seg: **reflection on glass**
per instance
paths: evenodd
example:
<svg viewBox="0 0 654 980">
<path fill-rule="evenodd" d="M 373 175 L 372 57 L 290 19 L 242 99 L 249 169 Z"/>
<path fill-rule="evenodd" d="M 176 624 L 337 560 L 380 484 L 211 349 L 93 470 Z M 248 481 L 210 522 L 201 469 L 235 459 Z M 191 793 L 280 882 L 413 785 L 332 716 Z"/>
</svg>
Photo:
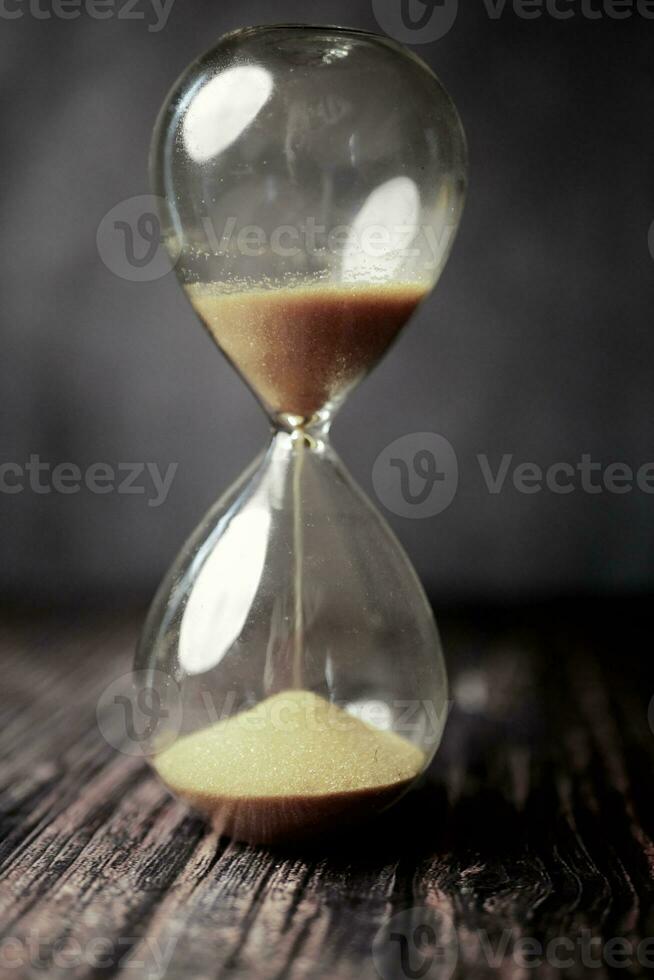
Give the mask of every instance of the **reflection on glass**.
<svg viewBox="0 0 654 980">
<path fill-rule="evenodd" d="M 418 189 L 414 181 L 407 177 L 400 176 L 392 178 L 374 190 L 369 196 L 352 223 L 343 257 L 343 277 L 345 281 L 376 281 L 385 282 L 393 279 L 405 261 L 405 253 L 418 233 L 418 224 L 420 213 L 420 199 Z"/>
<path fill-rule="evenodd" d="M 206 162 L 229 147 L 252 122 L 270 97 L 273 85 L 272 77 L 268 71 L 258 66 L 239 66 L 230 69 L 211 79 L 192 97 L 183 120 L 184 147 L 192 159 L 199 163 Z"/>
</svg>

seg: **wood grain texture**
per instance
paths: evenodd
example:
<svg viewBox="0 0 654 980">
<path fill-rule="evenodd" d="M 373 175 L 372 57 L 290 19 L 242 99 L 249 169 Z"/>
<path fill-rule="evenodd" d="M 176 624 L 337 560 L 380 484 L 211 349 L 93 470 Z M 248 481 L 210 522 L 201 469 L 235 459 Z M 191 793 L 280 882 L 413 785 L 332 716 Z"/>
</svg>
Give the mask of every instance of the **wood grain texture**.
<svg viewBox="0 0 654 980">
<path fill-rule="evenodd" d="M 501 613 L 473 610 L 441 617 L 454 701 L 443 745 L 425 786 L 394 812 L 353 837 L 295 854 L 221 841 L 161 787 L 143 760 L 119 753 L 102 738 L 96 719 L 97 699 L 114 679 L 129 670 L 139 617 L 9 617 L 0 631 L 2 698 L 0 706 L 0 977 L 25 977 L 314 978 L 405 980 L 502 977 L 642 977 L 654 968 L 654 836 L 654 737 L 647 718 L 652 685 L 646 603 L 559 605 Z"/>
</svg>

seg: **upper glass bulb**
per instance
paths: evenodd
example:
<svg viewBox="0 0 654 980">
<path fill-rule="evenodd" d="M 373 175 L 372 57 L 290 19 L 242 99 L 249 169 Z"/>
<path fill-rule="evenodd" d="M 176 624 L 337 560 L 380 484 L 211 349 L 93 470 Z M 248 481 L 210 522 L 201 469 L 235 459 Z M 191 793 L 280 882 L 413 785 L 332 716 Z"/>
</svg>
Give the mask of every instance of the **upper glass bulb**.
<svg viewBox="0 0 654 980">
<path fill-rule="evenodd" d="M 442 86 L 426 64 L 392 41 L 362 32 L 330 27 L 264 26 L 233 32 L 189 67 L 171 92 L 156 125 L 152 161 L 155 192 L 163 198 L 162 230 L 188 297 L 216 341 L 273 416 L 307 420 L 322 412 L 332 413 L 355 383 L 374 365 L 443 270 L 458 224 L 464 196 L 466 150 L 458 114 Z"/>
</svg>

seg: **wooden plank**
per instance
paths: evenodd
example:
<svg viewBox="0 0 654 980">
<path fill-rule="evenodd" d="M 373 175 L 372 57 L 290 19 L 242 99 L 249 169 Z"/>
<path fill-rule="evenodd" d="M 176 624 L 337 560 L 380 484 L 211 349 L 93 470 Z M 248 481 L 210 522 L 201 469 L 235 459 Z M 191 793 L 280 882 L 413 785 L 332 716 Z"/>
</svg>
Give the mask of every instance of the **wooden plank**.
<svg viewBox="0 0 654 980">
<path fill-rule="evenodd" d="M 104 742 L 96 723 L 96 704 L 105 686 L 129 669 L 139 618 L 87 617 L 82 621 L 56 619 L 8 620 L 0 630 L 4 690 L 0 709 L 0 977 L 96 978 L 133 976 L 183 978 L 409 978 L 412 969 L 424 977 L 609 977 L 620 959 L 627 963 L 619 975 L 642 977 L 654 964 L 654 944 L 637 946 L 653 934 L 654 822 L 651 805 L 654 770 L 654 736 L 648 724 L 650 681 L 643 656 L 614 654 L 617 630 L 592 628 L 597 609 L 556 608 L 500 616 L 474 611 L 444 620 L 454 701 L 445 740 L 426 785 L 404 805 L 370 827 L 335 844 L 298 853 L 265 850 L 220 840 L 163 789 L 142 760 L 121 754 Z M 635 651 L 647 649 L 646 619 L 630 606 L 631 641 Z M 534 955 L 534 942 L 550 948 L 548 955 Z M 605 946 L 620 937 L 630 946 Z"/>
</svg>

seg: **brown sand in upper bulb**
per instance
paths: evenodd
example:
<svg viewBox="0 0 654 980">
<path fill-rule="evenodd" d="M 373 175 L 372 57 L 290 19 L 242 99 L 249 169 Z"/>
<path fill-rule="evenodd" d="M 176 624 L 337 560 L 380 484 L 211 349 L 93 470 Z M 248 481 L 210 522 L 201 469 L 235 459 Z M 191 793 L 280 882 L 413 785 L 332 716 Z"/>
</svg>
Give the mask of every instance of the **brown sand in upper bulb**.
<svg viewBox="0 0 654 980">
<path fill-rule="evenodd" d="M 205 286 L 188 286 L 189 298 L 214 339 L 269 409 L 277 414 L 286 413 L 309 418 L 331 401 L 346 393 L 379 359 L 409 318 L 427 290 L 419 283 L 389 285 L 349 285 L 325 284 L 223 293 Z"/>
<path fill-rule="evenodd" d="M 251 709 L 180 739 L 157 755 L 153 763 L 161 778 L 174 792 L 206 814 L 219 832 L 237 839 L 257 843 L 290 842 L 336 829 L 340 823 L 349 823 L 370 815 L 394 801 L 422 770 L 426 761 L 423 751 L 393 732 L 378 730 L 308 691 L 294 690 L 274 695 Z"/>
</svg>

